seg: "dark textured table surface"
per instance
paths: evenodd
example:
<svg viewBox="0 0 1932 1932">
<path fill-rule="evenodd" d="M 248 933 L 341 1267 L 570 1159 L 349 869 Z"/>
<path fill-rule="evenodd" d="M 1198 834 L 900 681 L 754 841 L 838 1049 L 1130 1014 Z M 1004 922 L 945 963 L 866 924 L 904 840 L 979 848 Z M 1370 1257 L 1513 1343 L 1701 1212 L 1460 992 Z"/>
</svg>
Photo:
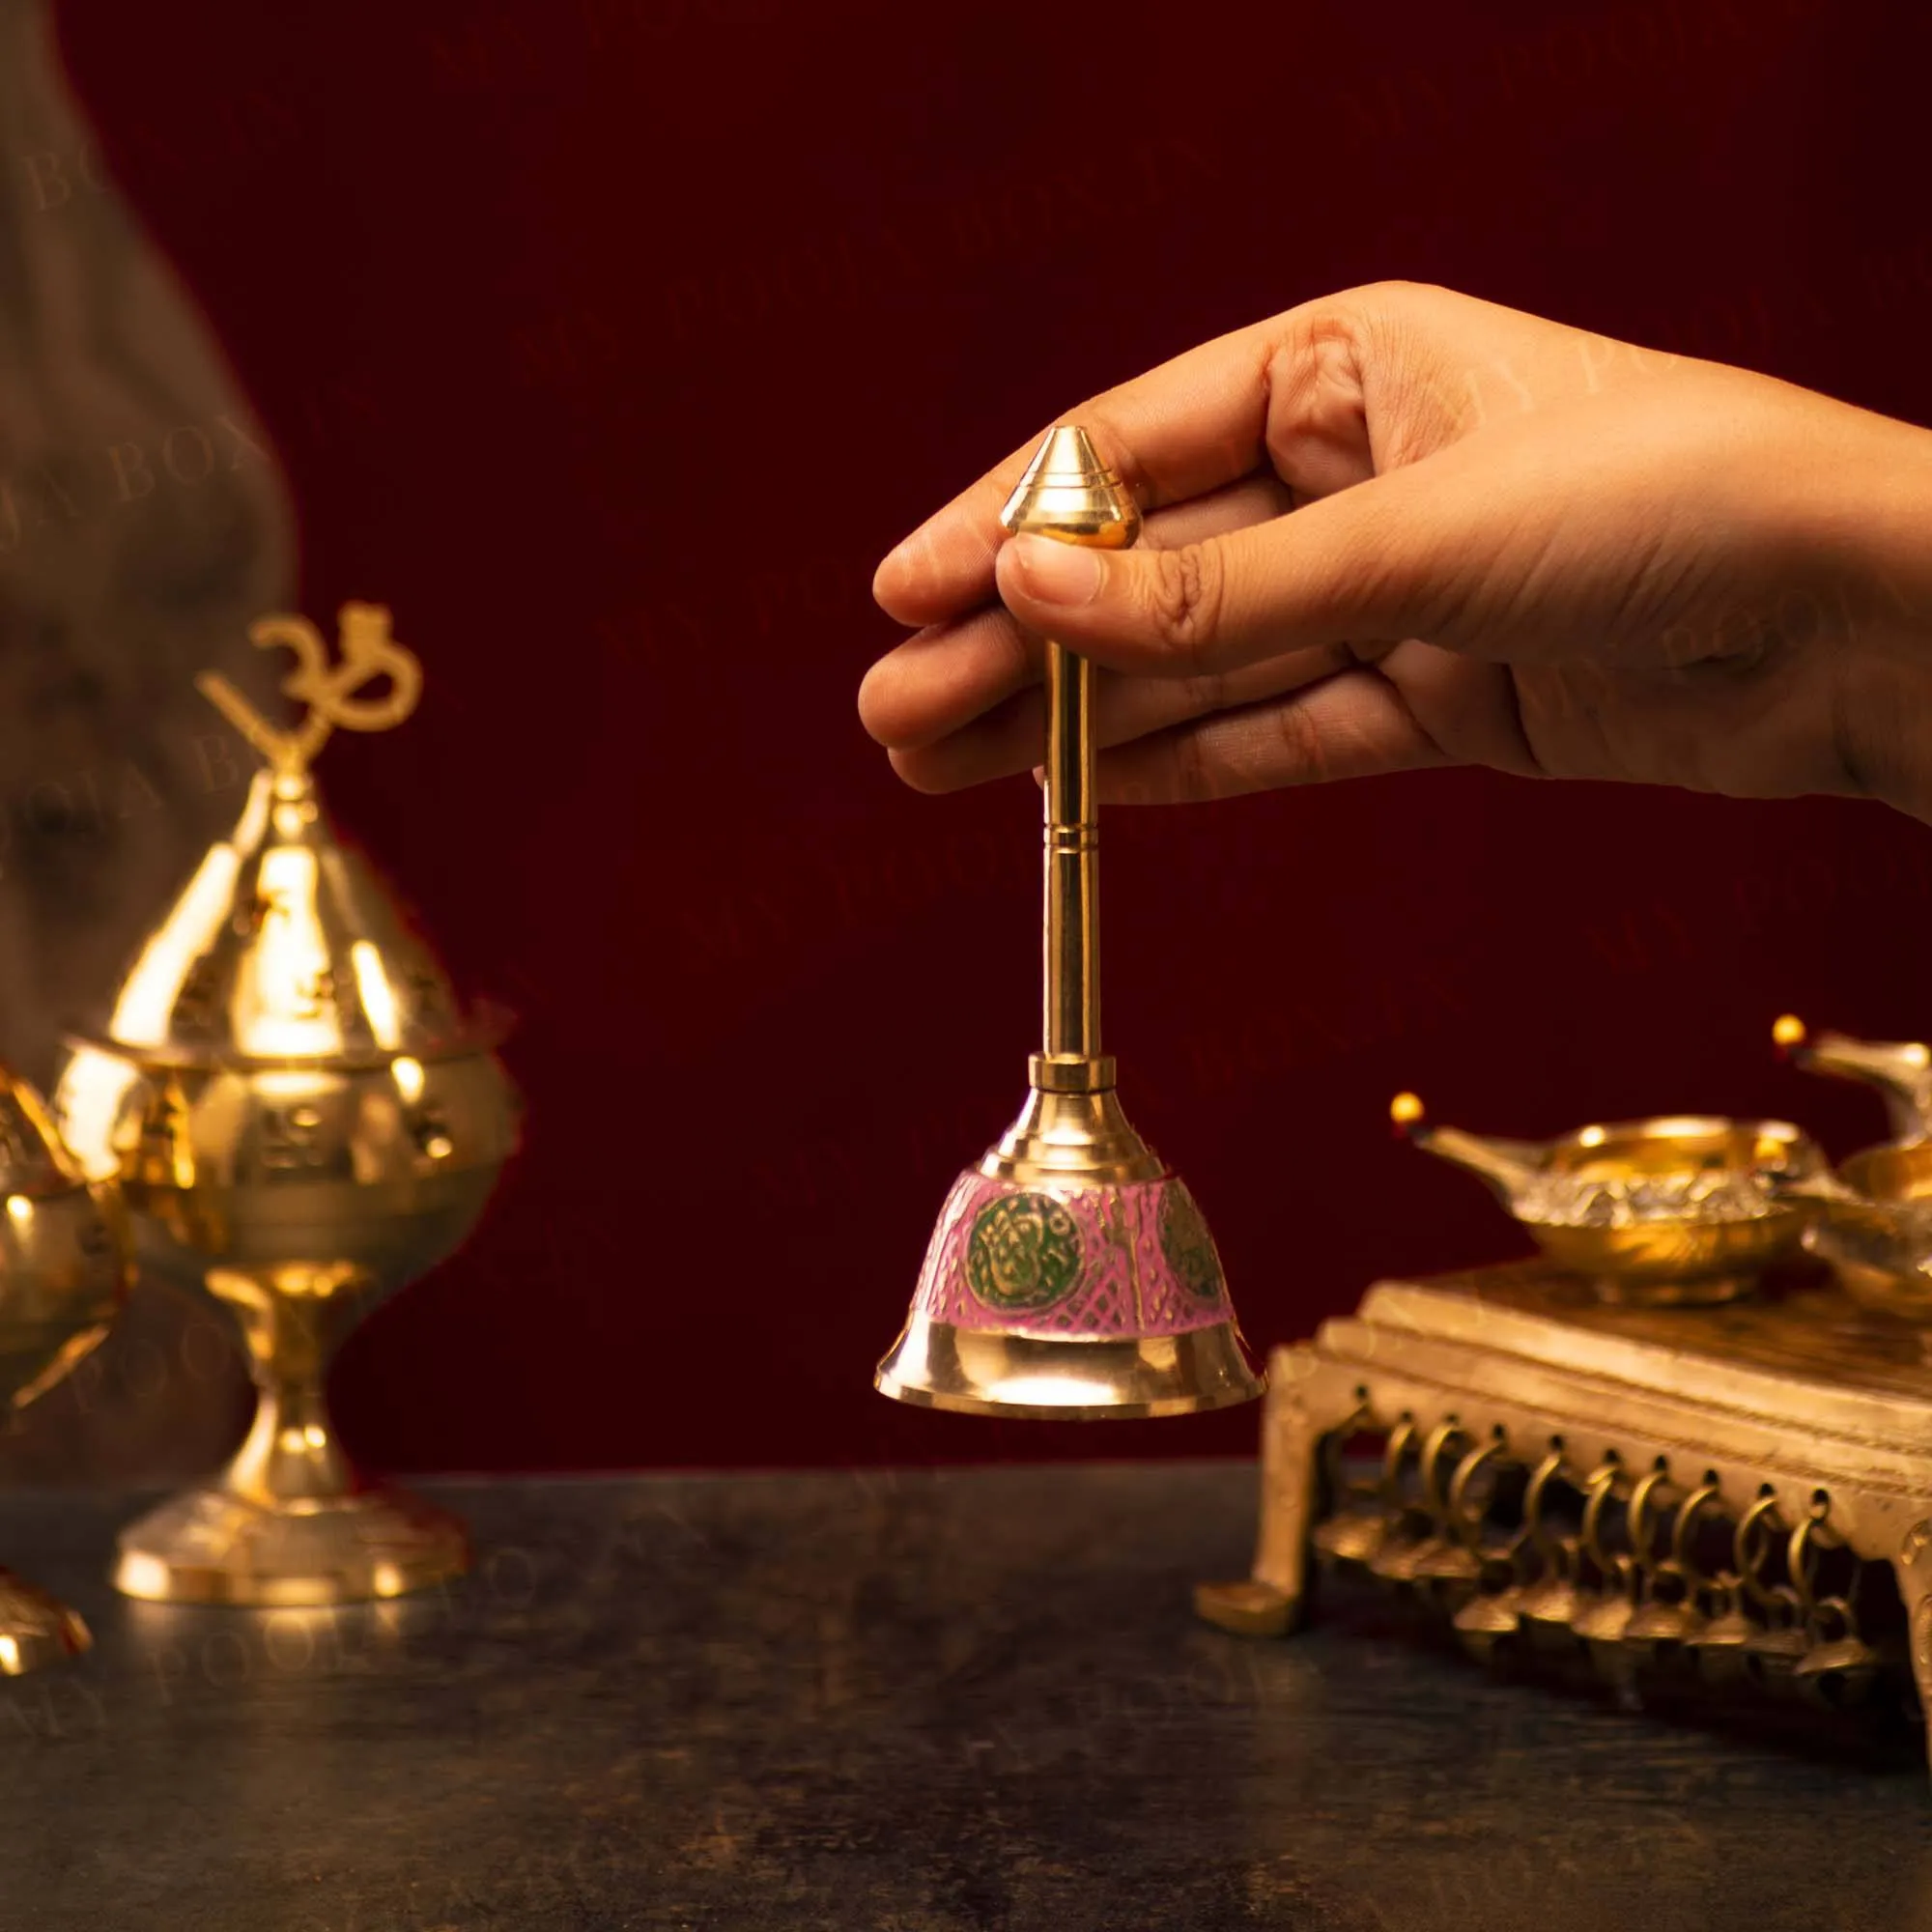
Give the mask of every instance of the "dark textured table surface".
<svg viewBox="0 0 1932 1932">
<path fill-rule="evenodd" d="M 1256 1484 L 1249 1468 L 1185 1465 L 424 1486 L 470 1519 L 482 1556 L 475 1576 L 442 1595 L 336 1613 L 166 1609 L 119 1602 L 99 1579 L 111 1531 L 142 1499 L 25 1493 L 0 1499 L 0 1548 L 15 1567 L 69 1594 L 94 1624 L 99 1648 L 74 1667 L 0 1685 L 0 1927 L 172 1932 L 430 1932 L 430 1928 L 703 1928 L 703 1932 L 1070 1932 L 1264 1926 L 1341 1932 L 1629 1932 L 1932 1930 L 1932 1804 L 1921 1766 L 1876 1772 L 1658 1722 L 1542 1690 L 1491 1683 L 1471 1665 L 1364 1631 L 1344 1605 L 1290 1642 L 1249 1642 L 1194 1622 L 1190 1582 L 1245 1569 Z"/>
</svg>

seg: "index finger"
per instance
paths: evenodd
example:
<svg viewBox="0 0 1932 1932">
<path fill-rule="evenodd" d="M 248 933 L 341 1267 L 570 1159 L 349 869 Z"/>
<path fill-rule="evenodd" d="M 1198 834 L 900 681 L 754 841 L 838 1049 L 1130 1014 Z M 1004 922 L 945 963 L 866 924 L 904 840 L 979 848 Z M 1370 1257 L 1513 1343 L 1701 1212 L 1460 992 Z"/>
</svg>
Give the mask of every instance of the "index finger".
<svg viewBox="0 0 1932 1932">
<path fill-rule="evenodd" d="M 1102 459 L 1114 469 L 1144 513 L 1238 480 L 1264 463 L 1269 392 L 1267 365 L 1283 335 L 1284 318 L 1276 317 L 1209 340 L 1054 419 L 1087 428 Z M 1003 537 L 998 514 L 1040 443 L 1037 435 L 918 527 L 884 559 L 874 576 L 873 596 L 888 614 L 908 625 L 927 625 L 958 615 L 994 596 L 994 559 Z"/>
</svg>

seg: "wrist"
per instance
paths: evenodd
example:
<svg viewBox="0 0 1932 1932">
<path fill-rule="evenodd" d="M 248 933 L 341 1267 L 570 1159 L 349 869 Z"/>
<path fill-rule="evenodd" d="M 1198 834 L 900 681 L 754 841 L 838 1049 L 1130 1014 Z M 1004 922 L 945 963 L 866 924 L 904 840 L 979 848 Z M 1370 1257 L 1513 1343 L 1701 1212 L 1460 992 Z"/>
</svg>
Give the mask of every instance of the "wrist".
<svg viewBox="0 0 1932 1932">
<path fill-rule="evenodd" d="M 1932 431 L 1838 405 L 1831 431 L 1793 452 L 1789 475 L 1799 501 L 1784 529 L 1803 577 L 1825 591 L 1817 642 L 1833 658 L 1833 731 L 1845 766 L 1863 793 L 1932 824 Z"/>
</svg>

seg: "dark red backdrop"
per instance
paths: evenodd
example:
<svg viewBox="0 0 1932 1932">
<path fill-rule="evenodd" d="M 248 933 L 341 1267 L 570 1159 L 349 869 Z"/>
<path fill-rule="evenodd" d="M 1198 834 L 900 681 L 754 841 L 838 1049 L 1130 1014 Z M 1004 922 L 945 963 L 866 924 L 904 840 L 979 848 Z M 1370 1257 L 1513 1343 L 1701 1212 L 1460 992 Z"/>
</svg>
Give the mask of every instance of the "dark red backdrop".
<svg viewBox="0 0 1932 1932">
<path fill-rule="evenodd" d="M 429 665 L 429 701 L 401 737 L 330 748 L 337 809 L 408 889 L 466 983 L 519 1006 L 530 1147 L 469 1251 L 384 1311 L 344 1360 L 340 1403 L 353 1439 L 388 1466 L 565 1467 L 1245 1450 L 1253 1414 L 1118 1429 L 997 1426 L 896 1410 L 868 1390 L 946 1185 L 1015 1109 L 1035 1019 L 1037 795 L 1025 781 L 939 802 L 904 791 L 855 724 L 856 681 L 895 632 L 867 604 L 871 563 L 911 523 L 1059 409 L 1194 341 L 1321 292 L 1386 275 L 1435 280 L 1638 341 L 1753 363 L 1895 413 L 1932 421 L 1932 251 L 1918 214 L 1926 38 L 1919 0 L 1666 0 L 1592 10 L 1319 0 L 1245 13 L 1129 5 L 1093 35 L 1072 15 L 844 0 L 346 0 L 298 11 L 246 0 L 64 0 L 63 44 L 115 170 L 205 304 L 284 454 L 302 521 L 305 608 L 378 597 Z M 1777 1066 L 1766 1028 L 1782 1008 L 1877 1034 L 1925 1033 L 1932 831 L 1849 803 L 1747 804 L 1447 774 L 1113 819 L 1109 835 L 1110 1027 L 1136 1120 L 1190 1178 L 1216 1229 L 1253 1340 L 1294 1337 L 1381 1273 L 1496 1255 L 1512 1231 L 1477 1187 L 1388 1139 L 1386 1096 L 1413 1083 L 1442 1116 L 1505 1132 L 1674 1106 L 1800 1112 L 1840 1149 L 1877 1130 L 1876 1104 Z"/>
</svg>

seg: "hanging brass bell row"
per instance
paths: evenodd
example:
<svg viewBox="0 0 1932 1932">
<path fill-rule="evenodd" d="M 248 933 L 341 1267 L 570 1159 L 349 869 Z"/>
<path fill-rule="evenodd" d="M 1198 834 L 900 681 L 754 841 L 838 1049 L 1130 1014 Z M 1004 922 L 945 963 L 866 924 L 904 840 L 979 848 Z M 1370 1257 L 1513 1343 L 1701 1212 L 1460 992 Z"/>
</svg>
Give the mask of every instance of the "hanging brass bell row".
<svg viewBox="0 0 1932 1932">
<path fill-rule="evenodd" d="M 1808 1699 L 1828 1709 L 1845 1710 L 1883 1694 L 1911 1702 L 1916 1695 L 1889 1572 L 1855 1558 L 1832 1527 L 1830 1493 L 1819 1490 L 1803 1519 L 1788 1522 L 1768 1492 L 1738 1509 L 1713 1471 L 1685 1482 L 1662 1461 L 1637 1470 L 1610 1452 L 1587 1469 L 1571 1463 L 1558 1436 L 1521 1452 L 1498 1430 L 1479 1439 L 1450 1414 L 1428 1423 L 1408 1412 L 1378 1419 L 1366 1404 L 1322 1444 L 1326 1510 L 1311 1535 L 1322 1567 L 1363 1573 L 1446 1616 L 1466 1652 L 1489 1664 L 1586 1660 L 1598 1677 L 1629 1700 L 1668 1685 Z"/>
</svg>

